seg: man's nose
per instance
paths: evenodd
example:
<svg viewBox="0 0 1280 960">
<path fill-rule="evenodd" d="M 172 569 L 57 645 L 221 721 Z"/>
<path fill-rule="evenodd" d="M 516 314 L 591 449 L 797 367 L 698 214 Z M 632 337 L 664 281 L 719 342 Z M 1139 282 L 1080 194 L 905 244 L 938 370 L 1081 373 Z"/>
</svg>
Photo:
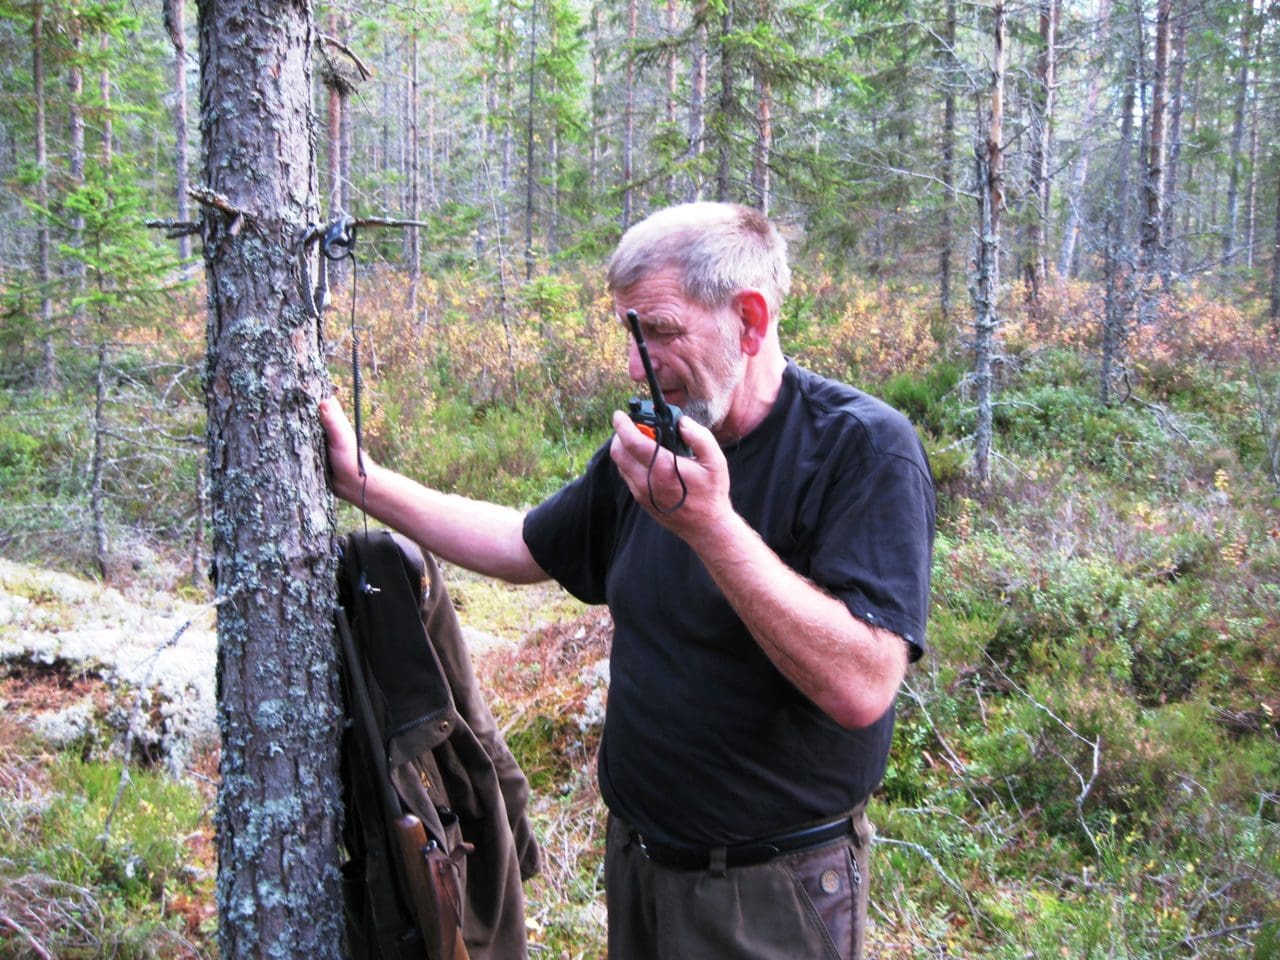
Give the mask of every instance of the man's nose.
<svg viewBox="0 0 1280 960">
<path fill-rule="evenodd" d="M 628 356 L 628 372 L 631 379 L 637 382 L 641 382 L 647 379 L 643 363 L 641 359 L 638 347 L 633 338 L 630 342 Z M 650 361 L 656 370 L 658 365 L 650 348 L 649 353 Z"/>
</svg>

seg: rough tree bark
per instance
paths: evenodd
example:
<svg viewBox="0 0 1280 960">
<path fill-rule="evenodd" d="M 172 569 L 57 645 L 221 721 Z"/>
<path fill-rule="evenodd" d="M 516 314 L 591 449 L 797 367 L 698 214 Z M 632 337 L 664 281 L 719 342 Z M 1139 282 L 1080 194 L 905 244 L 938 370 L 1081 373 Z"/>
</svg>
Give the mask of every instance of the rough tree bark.
<svg viewBox="0 0 1280 960">
<path fill-rule="evenodd" d="M 343 927 L 337 841 L 340 811 L 337 753 L 339 698 L 332 615 L 335 600 L 333 508 L 326 481 L 323 440 L 315 412 L 327 385 L 319 325 L 303 306 L 297 238 L 319 215 L 311 57 L 316 37 L 312 4 L 249 0 L 200 0 L 199 20 L 204 188 L 210 191 L 202 228 L 210 304 L 205 378 L 211 493 L 212 555 L 219 606 L 217 672 L 222 751 L 217 815 L 219 943 L 222 958 L 304 957 L 325 960 L 342 955 Z"/>
</svg>

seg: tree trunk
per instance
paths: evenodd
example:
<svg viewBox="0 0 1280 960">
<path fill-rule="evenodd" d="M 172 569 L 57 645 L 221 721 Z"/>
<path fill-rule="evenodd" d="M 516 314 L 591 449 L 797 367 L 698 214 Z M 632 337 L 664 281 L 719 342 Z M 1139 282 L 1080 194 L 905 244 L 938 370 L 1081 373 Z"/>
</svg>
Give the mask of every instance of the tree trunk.
<svg viewBox="0 0 1280 960">
<path fill-rule="evenodd" d="M 546 215 L 546 258 L 553 263 L 560 251 L 562 184 L 562 115 L 560 107 L 552 106 L 547 135 L 547 161 L 548 195 Z M 547 48 L 554 58 L 561 48 L 561 20 L 562 12 L 553 2 L 548 5 L 547 27 L 548 31 Z M 560 76 L 553 70 L 550 76 L 550 102 L 555 105 L 560 102 Z"/>
<path fill-rule="evenodd" d="M 344 933 L 338 842 L 341 801 L 336 758 L 340 711 L 332 614 L 335 601 L 334 516 L 316 407 L 328 389 L 319 322 L 304 309 L 296 236 L 320 214 L 315 169 L 311 57 L 316 35 L 310 3 L 279 4 L 262 0 L 201 0 L 199 23 L 205 185 L 238 214 L 205 207 L 203 234 L 209 294 L 206 370 L 213 562 L 219 607 L 217 664 L 221 763 L 217 818 L 219 951 L 223 959 L 280 956 L 325 960 L 342 956 Z"/>
<path fill-rule="evenodd" d="M 698 0 L 694 12 L 694 43 L 692 55 L 690 86 L 689 125 L 688 129 L 690 168 L 690 181 L 685 200 L 691 202 L 701 200 L 703 191 L 701 158 L 705 148 L 705 110 L 708 36 L 707 17 L 708 10 L 706 0 Z"/>
<path fill-rule="evenodd" d="M 1109 203 L 1107 218 L 1107 240 L 1104 255 L 1104 277 L 1105 293 L 1099 398 L 1104 407 L 1112 401 L 1112 385 L 1118 369 L 1123 367 L 1129 315 L 1133 297 L 1134 266 L 1129 233 L 1131 190 L 1132 143 L 1134 135 L 1134 108 L 1140 68 L 1137 61 L 1142 55 L 1142 46 L 1139 41 L 1131 52 L 1126 68 L 1125 91 L 1121 108 L 1121 136 L 1116 166 L 1118 173 L 1117 187 Z"/>
<path fill-rule="evenodd" d="M 500 248 L 499 256 L 505 258 L 510 238 L 510 205 L 513 177 L 514 154 L 515 20 L 514 2 L 503 0 L 504 11 L 498 27 L 503 47 L 501 61 L 501 105 L 495 100 L 495 109 L 502 125 L 501 144 L 500 178 L 497 215 L 498 244 Z M 505 290 L 501 295 L 501 302 L 505 305 Z M 495 85 L 495 99 L 499 95 Z"/>
<path fill-rule="evenodd" d="M 1273 226 L 1273 245 L 1269 315 L 1273 338 L 1280 343 L 1280 151 L 1273 156 L 1276 184 L 1276 208 Z"/>
<path fill-rule="evenodd" d="M 1025 273 L 1032 302 L 1038 302 L 1047 274 L 1046 251 L 1051 195 L 1052 121 L 1055 99 L 1057 0 L 1040 0 L 1039 25 L 1041 46 L 1036 59 L 1036 82 L 1033 89 L 1031 119 L 1032 144 L 1030 194 L 1035 208 L 1031 217 Z"/>
<path fill-rule="evenodd" d="M 1225 225 L 1222 240 L 1222 267 L 1221 276 L 1224 281 L 1229 279 L 1239 244 L 1238 229 L 1239 200 L 1246 110 L 1249 92 L 1250 72 L 1250 51 L 1252 20 L 1252 0 L 1248 0 L 1241 15 L 1240 57 L 1233 110 L 1233 120 L 1229 160 L 1229 179 L 1226 203 Z"/>
<path fill-rule="evenodd" d="M 676 0 L 666 0 L 665 10 L 666 39 L 669 45 L 665 59 L 665 121 L 668 132 L 673 135 L 677 127 L 676 96 L 677 92 L 677 60 L 674 40 L 678 30 L 678 21 Z M 677 186 L 675 158 L 673 154 L 668 160 L 668 173 L 665 186 L 666 203 L 675 203 Z"/>
<path fill-rule="evenodd" d="M 101 121 L 101 156 L 104 170 L 109 178 L 114 152 L 114 132 L 111 101 L 110 69 L 104 66 L 99 75 L 99 106 Z M 104 64 L 109 62 L 110 38 L 105 33 L 100 39 L 100 48 Z"/>
<path fill-rule="evenodd" d="M 941 334 L 945 336 L 951 311 L 953 262 L 955 241 L 952 220 L 954 193 L 955 160 L 956 98 L 953 82 L 953 66 L 956 61 L 956 0 L 947 0 L 946 17 L 941 55 L 944 90 L 944 110 L 941 149 L 941 178 L 943 186 L 943 200 L 941 212 L 941 249 L 939 255 L 940 293 L 939 302 L 943 322 L 934 337 L 942 343 Z"/>
<path fill-rule="evenodd" d="M 417 223 L 420 211 L 419 181 L 420 177 L 420 155 L 418 109 L 419 95 L 419 37 L 417 28 L 410 31 L 407 99 L 408 141 L 407 155 L 408 167 L 406 172 L 408 179 L 408 214 L 410 221 Z M 406 307 L 410 317 L 416 320 L 418 308 L 417 298 L 421 269 L 421 240 L 419 227 L 410 225 L 407 230 L 406 240 L 409 281 Z"/>
<path fill-rule="evenodd" d="M 84 185 L 86 165 L 86 126 L 84 116 L 84 81 L 81 61 L 83 54 L 82 22 L 74 12 L 70 24 L 71 58 L 67 80 L 69 120 L 68 166 L 72 188 Z M 79 302 L 85 276 L 84 257 L 72 255 L 68 268 L 72 299 Z M 69 245 L 74 249 L 80 249 L 84 242 L 85 218 L 79 214 L 73 214 L 69 219 L 70 234 Z M 84 325 L 84 306 L 75 306 L 73 310 L 73 339 L 79 335 Z"/>
<path fill-rule="evenodd" d="M 525 133 L 525 211 L 524 256 L 526 281 L 532 279 L 535 263 L 533 240 L 534 230 L 535 170 L 535 124 L 537 64 L 537 35 L 538 7 L 537 0 L 532 0 L 528 13 L 529 47 L 527 70 L 527 99 Z"/>
<path fill-rule="evenodd" d="M 1000 218 L 1004 200 L 1003 103 L 1006 49 L 1006 20 L 1003 0 L 996 0 L 994 8 L 992 74 L 989 112 L 979 126 L 979 134 L 975 152 L 978 189 L 979 231 L 977 274 L 974 287 L 975 307 L 975 366 L 973 376 L 977 397 L 977 425 L 975 433 L 975 468 L 979 483 L 985 486 L 989 481 L 993 426 L 994 364 L 997 347 L 999 278 Z"/>
<path fill-rule="evenodd" d="M 38 214 L 36 279 L 39 287 L 42 355 L 41 379 L 46 387 L 56 386 L 58 379 L 58 368 L 53 329 L 53 303 L 51 293 L 51 235 L 47 211 L 49 204 L 46 101 L 44 63 L 43 2 L 36 0 L 33 10 L 32 39 L 32 76 L 35 104 L 35 128 L 36 200 L 41 210 Z"/>
<path fill-rule="evenodd" d="M 602 157 L 601 138 L 601 131 L 604 126 L 603 117 L 603 104 L 605 100 L 603 93 L 604 44 L 600 27 L 600 13 L 599 4 L 593 3 L 590 10 L 591 62 L 589 166 L 589 195 L 593 197 L 597 195 L 601 178 L 600 171 Z"/>
<path fill-rule="evenodd" d="M 1168 149 L 1167 153 L 1161 230 L 1165 251 L 1162 266 L 1161 284 L 1167 290 L 1173 285 L 1173 267 L 1179 242 L 1175 234 L 1175 211 L 1178 204 L 1178 185 L 1182 140 L 1181 135 L 1186 67 L 1186 43 L 1188 12 L 1185 0 L 1180 0 L 1180 7 L 1174 18 L 1172 49 L 1172 85 L 1170 97 Z"/>
<path fill-rule="evenodd" d="M 767 216 L 769 212 L 770 200 L 770 160 L 773 134 L 772 105 L 771 91 L 768 79 L 758 75 L 755 82 L 755 92 L 758 105 L 757 114 L 757 134 L 754 146 L 753 167 L 753 190 L 756 206 Z"/>
<path fill-rule="evenodd" d="M 1157 272 L 1168 273 L 1163 269 L 1164 245 L 1162 234 L 1165 165 L 1166 157 L 1166 121 L 1168 108 L 1169 64 L 1170 66 L 1172 0 L 1158 0 L 1157 7 L 1152 100 L 1145 172 L 1143 180 L 1143 218 L 1140 243 L 1141 259 L 1145 287 Z"/>
<path fill-rule="evenodd" d="M 726 0 L 721 19 L 720 58 L 720 87 L 718 119 L 719 127 L 717 139 L 718 156 L 717 171 L 717 201 L 730 201 L 731 152 L 730 134 L 732 125 L 730 121 L 733 103 L 733 66 L 730 40 L 734 23 L 734 0 Z"/>
<path fill-rule="evenodd" d="M 94 411 L 92 425 L 93 439 L 90 469 L 90 509 L 93 532 L 94 554 L 94 563 L 104 583 L 108 582 L 109 576 L 108 556 L 109 548 L 106 521 L 104 478 L 105 434 L 108 428 L 105 417 L 107 388 L 107 351 L 105 323 L 100 322 L 99 339 L 96 358 Z"/>
<path fill-rule="evenodd" d="M 1188 134 L 1179 138 L 1181 142 L 1194 142 L 1199 135 L 1200 125 L 1201 84 L 1199 76 L 1193 76 L 1190 96 L 1186 98 L 1185 103 L 1192 105 Z M 1190 238 L 1193 234 L 1200 232 L 1203 216 L 1200 212 L 1200 204 L 1184 203 L 1180 205 L 1182 210 L 1181 227 L 1178 233 L 1182 238 Z M 1190 272 L 1193 252 L 1191 244 L 1188 239 L 1183 239 L 1179 246 L 1178 272 L 1184 275 Z M 1197 170 L 1196 155 L 1192 152 L 1187 166 L 1185 179 L 1189 183 L 1196 183 Z"/>
<path fill-rule="evenodd" d="M 392 181 L 391 150 L 391 122 L 394 115 L 390 100 L 399 85 L 386 81 L 381 84 L 381 102 L 379 140 L 380 159 L 377 167 L 381 175 L 376 190 L 375 201 L 380 209 L 388 210 L 391 202 L 389 185 Z M 384 34 L 382 53 L 384 63 L 390 63 L 392 55 L 390 36 Z"/>
<path fill-rule="evenodd" d="M 1090 70 L 1083 114 L 1080 120 L 1081 137 L 1067 190 L 1067 222 L 1063 232 L 1057 263 L 1058 276 L 1063 278 L 1074 276 L 1077 250 L 1084 221 L 1085 188 L 1088 178 L 1090 155 L 1088 141 L 1091 135 L 1104 78 L 1104 69 L 1100 65 Z M 1097 16 L 1098 27 L 1103 37 L 1098 47 L 1105 47 L 1110 38 L 1111 0 L 1101 0 Z"/>
<path fill-rule="evenodd" d="M 352 208 L 352 187 L 351 172 L 353 141 L 353 125 L 351 121 L 351 89 L 345 88 L 340 90 L 339 105 L 339 127 L 341 134 L 339 141 L 339 200 L 341 208 L 344 212 L 350 212 Z M 339 15 L 337 25 L 337 36 L 344 44 L 348 38 L 348 15 L 344 12 Z M 363 76 L 358 70 L 356 76 Z"/>
<path fill-rule="evenodd" d="M 627 46 L 624 85 L 624 115 L 622 157 L 622 178 L 623 182 L 622 199 L 621 228 L 625 232 L 632 223 L 634 199 L 634 143 L 636 80 L 635 48 L 638 26 L 638 0 L 628 0 L 627 13 Z"/>
<path fill-rule="evenodd" d="M 189 158 L 187 116 L 187 94 L 185 27 L 185 0 L 164 0 L 164 21 L 175 53 L 172 78 L 173 122 L 175 141 L 175 183 L 177 220 L 184 222 L 190 220 L 189 181 Z M 178 240 L 178 253 L 184 264 L 182 268 L 184 277 L 190 276 L 191 266 L 185 262 L 192 256 L 192 243 L 190 235 L 183 235 Z"/>
<path fill-rule="evenodd" d="M 327 104 L 327 141 L 326 163 L 328 212 L 331 217 L 344 211 L 342 193 L 342 135 L 343 118 L 342 103 L 343 97 L 336 66 L 331 66 L 330 75 L 326 76 Z M 338 38 L 338 18 L 336 10 L 331 9 L 328 14 L 327 29 L 331 37 Z"/>
<path fill-rule="evenodd" d="M 1245 257 L 1243 266 L 1248 271 L 1252 271 L 1255 266 L 1255 252 L 1257 232 L 1257 195 L 1259 182 L 1258 169 L 1259 143 L 1259 104 L 1257 95 L 1250 97 L 1249 140 L 1247 167 L 1249 172 L 1244 207 L 1243 248 Z"/>
<path fill-rule="evenodd" d="M 206 464 L 197 457 L 195 488 L 195 514 L 193 520 L 191 552 L 191 566 L 190 583 L 192 587 L 202 590 L 206 587 L 209 573 L 205 556 L 205 544 L 207 508 Z"/>
</svg>

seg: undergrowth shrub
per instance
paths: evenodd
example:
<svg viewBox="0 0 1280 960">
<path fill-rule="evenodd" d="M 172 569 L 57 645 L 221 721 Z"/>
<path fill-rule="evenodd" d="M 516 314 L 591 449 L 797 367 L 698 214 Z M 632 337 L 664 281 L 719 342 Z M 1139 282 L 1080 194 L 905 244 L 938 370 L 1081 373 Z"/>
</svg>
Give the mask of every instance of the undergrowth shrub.
<svg viewBox="0 0 1280 960">
<path fill-rule="evenodd" d="M 1001 395 L 994 412 L 995 426 L 1009 447 L 1025 455 L 1035 456 L 1051 450 L 1061 453 L 1070 450 L 1077 462 L 1121 480 L 1142 477 L 1158 480 L 1176 472 L 1182 460 L 1181 451 L 1174 451 L 1172 441 L 1152 418 L 1128 405 L 1100 406 L 1092 390 L 1078 386 L 1040 386 L 1025 390 L 1010 389 Z"/>
<path fill-rule="evenodd" d="M 784 309 L 780 331 L 784 350 L 815 371 L 859 386 L 878 384 L 892 374 L 908 371 L 921 372 L 930 365 L 938 348 L 932 333 L 934 297 L 930 290 L 893 291 L 852 278 L 838 285 L 829 278 L 797 278 Z"/>
<path fill-rule="evenodd" d="M 944 405 L 949 398 L 955 402 L 952 392 L 963 376 L 963 372 L 958 364 L 950 361 L 940 361 L 919 372 L 902 372 L 889 377 L 877 390 L 880 398 L 906 415 L 913 424 L 935 436 L 943 434 L 946 428 Z"/>
</svg>

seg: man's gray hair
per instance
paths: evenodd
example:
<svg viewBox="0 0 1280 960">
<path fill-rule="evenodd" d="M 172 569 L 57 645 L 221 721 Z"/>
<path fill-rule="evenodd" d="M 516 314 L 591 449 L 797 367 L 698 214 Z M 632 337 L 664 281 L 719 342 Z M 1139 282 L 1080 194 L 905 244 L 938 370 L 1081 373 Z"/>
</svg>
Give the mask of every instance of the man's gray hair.
<svg viewBox="0 0 1280 960">
<path fill-rule="evenodd" d="M 700 201 L 662 209 L 626 230 L 609 262 L 607 280 L 610 291 L 624 291 L 647 276 L 671 268 L 680 274 L 686 298 L 711 309 L 727 304 L 737 293 L 747 288 L 759 290 L 768 302 L 771 316 L 776 316 L 791 284 L 784 238 L 760 211 L 737 204 Z"/>
</svg>

